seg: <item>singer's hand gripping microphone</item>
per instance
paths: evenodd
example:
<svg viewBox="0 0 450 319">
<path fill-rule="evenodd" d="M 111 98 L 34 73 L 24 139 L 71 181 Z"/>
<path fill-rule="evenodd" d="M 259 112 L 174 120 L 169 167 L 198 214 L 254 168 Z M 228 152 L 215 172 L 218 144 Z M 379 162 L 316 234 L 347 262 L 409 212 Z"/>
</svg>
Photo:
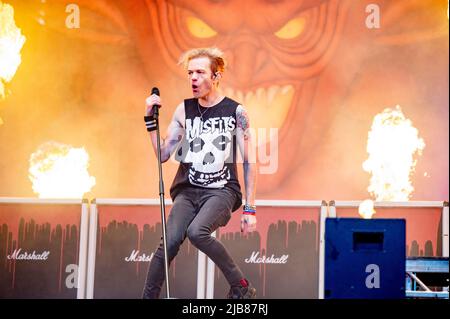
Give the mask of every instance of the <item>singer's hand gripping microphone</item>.
<svg viewBox="0 0 450 319">
<path fill-rule="evenodd" d="M 152 113 L 154 117 L 154 118 L 158 118 L 159 114 L 159 107 L 161 106 L 157 105 L 153 105 L 153 108 Z M 160 96 L 160 93 L 158 88 L 157 87 L 153 87 L 152 90 L 151 94 L 153 95 L 154 94 L 158 96 Z"/>
</svg>

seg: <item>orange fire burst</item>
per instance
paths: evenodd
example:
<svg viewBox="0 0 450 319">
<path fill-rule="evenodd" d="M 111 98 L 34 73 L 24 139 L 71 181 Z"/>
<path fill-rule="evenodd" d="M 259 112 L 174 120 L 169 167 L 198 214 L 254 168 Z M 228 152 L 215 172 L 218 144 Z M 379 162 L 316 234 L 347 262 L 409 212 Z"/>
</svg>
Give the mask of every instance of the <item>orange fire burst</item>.
<svg viewBox="0 0 450 319">
<path fill-rule="evenodd" d="M 21 33 L 20 29 L 15 24 L 13 7 L 7 4 L 3 4 L 0 0 L 0 99 L 5 97 L 6 94 L 5 89 L 5 83 L 10 82 L 15 74 L 21 62 L 21 56 L 20 52 L 25 41 L 25 37 Z"/>
<path fill-rule="evenodd" d="M 39 147 L 37 151 L 31 155 L 30 160 L 29 177 L 32 182 L 33 191 L 38 194 L 39 198 L 81 198 L 86 193 L 90 191 L 95 184 L 95 177 L 90 176 L 87 170 L 89 160 L 89 156 L 84 148 L 74 148 L 68 145 L 54 142 L 47 142 Z"/>
<path fill-rule="evenodd" d="M 395 109 L 386 108 L 382 113 L 376 115 L 373 121 L 371 129 L 368 137 L 367 150 L 369 157 L 363 164 L 363 169 L 372 174 L 368 191 L 378 201 L 408 201 L 414 189 L 410 179 L 411 175 L 414 171 L 417 161 L 415 158 L 416 153 L 420 156 L 425 146 L 424 140 L 419 137 L 418 130 L 413 126 L 411 121 L 404 116 L 400 107 L 397 105 Z"/>
<path fill-rule="evenodd" d="M 370 219 L 375 213 L 374 206 L 374 202 L 371 200 L 364 200 L 359 206 L 358 211 L 359 215 L 360 215 L 365 219 Z"/>
</svg>

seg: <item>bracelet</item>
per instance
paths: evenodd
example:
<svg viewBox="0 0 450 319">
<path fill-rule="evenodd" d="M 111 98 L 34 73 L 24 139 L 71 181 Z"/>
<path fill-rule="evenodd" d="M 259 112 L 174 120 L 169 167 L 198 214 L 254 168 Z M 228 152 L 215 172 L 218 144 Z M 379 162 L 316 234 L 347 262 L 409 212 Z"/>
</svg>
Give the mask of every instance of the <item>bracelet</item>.
<svg viewBox="0 0 450 319">
<path fill-rule="evenodd" d="M 157 120 L 152 116 L 144 116 L 144 121 L 148 132 L 149 132 L 153 131 L 157 129 Z"/>
<path fill-rule="evenodd" d="M 251 205 L 245 204 L 243 207 L 243 214 L 250 215 L 256 215 L 256 207 L 255 205 Z"/>
</svg>

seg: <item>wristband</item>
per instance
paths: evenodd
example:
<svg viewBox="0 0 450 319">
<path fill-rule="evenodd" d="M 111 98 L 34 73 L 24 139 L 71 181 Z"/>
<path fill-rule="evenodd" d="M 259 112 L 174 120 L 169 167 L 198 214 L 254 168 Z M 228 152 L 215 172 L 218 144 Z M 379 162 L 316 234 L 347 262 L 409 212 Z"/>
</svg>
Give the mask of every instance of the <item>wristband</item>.
<svg viewBox="0 0 450 319">
<path fill-rule="evenodd" d="M 249 205 L 247 204 L 243 206 L 243 214 L 250 215 L 256 215 L 256 206 L 254 205 Z"/>
<path fill-rule="evenodd" d="M 153 131 L 157 129 L 157 120 L 152 116 L 144 116 L 144 119 L 147 130 L 149 132 Z"/>
</svg>

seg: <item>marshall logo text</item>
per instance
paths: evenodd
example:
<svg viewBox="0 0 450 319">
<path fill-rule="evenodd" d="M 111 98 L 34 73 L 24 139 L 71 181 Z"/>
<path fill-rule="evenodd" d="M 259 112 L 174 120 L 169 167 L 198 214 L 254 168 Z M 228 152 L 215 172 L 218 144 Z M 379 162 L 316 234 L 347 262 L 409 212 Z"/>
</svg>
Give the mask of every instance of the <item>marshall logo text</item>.
<svg viewBox="0 0 450 319">
<path fill-rule="evenodd" d="M 283 255 L 280 257 L 275 257 L 273 253 L 270 257 L 264 256 L 266 255 L 260 256 L 259 257 L 260 252 L 257 252 L 253 251 L 251 256 L 249 257 L 251 258 L 246 258 L 245 261 L 247 263 L 254 263 L 258 264 L 262 263 L 271 264 L 283 264 L 287 263 L 287 258 L 288 260 L 289 255 Z"/>
<path fill-rule="evenodd" d="M 31 253 L 27 252 L 22 252 L 21 254 L 22 249 L 20 247 L 19 249 L 15 249 L 11 255 L 7 255 L 7 259 L 10 260 L 47 260 L 50 253 L 50 251 L 44 251 L 40 254 L 36 254 L 36 250 Z"/>
<path fill-rule="evenodd" d="M 154 253 L 152 253 L 149 255 L 147 255 L 144 253 L 140 255 L 139 254 L 139 250 L 133 250 L 130 255 L 130 256 L 124 258 L 125 261 L 128 262 L 150 262 L 152 258 Z"/>
</svg>

